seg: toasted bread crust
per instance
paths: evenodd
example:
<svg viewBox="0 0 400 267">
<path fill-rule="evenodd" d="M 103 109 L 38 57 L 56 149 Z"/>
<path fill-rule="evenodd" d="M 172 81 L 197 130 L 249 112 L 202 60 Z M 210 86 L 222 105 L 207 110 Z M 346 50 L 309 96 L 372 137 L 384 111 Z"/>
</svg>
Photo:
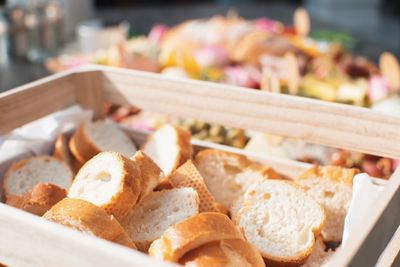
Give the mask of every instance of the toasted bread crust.
<svg viewBox="0 0 400 267">
<path fill-rule="evenodd" d="M 353 183 L 353 178 L 358 172 L 359 174 L 359 170 L 354 168 L 345 168 L 337 166 L 322 166 L 314 165 L 314 166 L 307 170 L 298 177 L 298 179 L 306 179 L 312 177 L 324 179 L 328 179 L 334 182 L 345 184 L 351 187 Z"/>
<path fill-rule="evenodd" d="M 73 178 L 73 174 L 72 170 L 68 164 L 67 164 L 61 160 L 55 157 L 45 155 L 43 156 L 38 156 L 25 159 L 15 162 L 11 165 L 7 171 L 4 176 L 2 185 L 3 195 L 3 199 L 6 203 L 10 197 L 12 198 L 17 196 L 11 194 L 9 191 L 10 177 L 12 173 L 24 167 L 31 159 L 35 158 L 40 159 L 40 158 L 50 160 L 56 160 L 58 161 L 66 167 L 71 172 L 71 176 L 69 179 L 71 185 Z M 21 197 L 23 196 L 18 196 Z"/>
<path fill-rule="evenodd" d="M 144 151 L 139 150 L 131 159 L 138 167 L 141 173 L 140 178 L 141 176 L 141 192 L 139 197 L 138 202 L 142 199 L 148 194 L 153 191 L 153 190 L 157 185 L 159 181 L 163 176 L 163 172 L 154 161 L 143 152 Z"/>
<path fill-rule="evenodd" d="M 192 158 L 192 146 L 190 142 L 191 136 L 190 132 L 187 131 L 177 127 L 171 126 L 172 127 L 173 127 L 177 135 L 178 156 L 175 160 L 172 170 L 175 170 L 183 164 L 188 160 Z M 169 189 L 173 188 L 169 181 L 169 177 L 172 173 L 173 172 L 169 173 L 169 174 L 165 173 L 165 177 L 159 181 L 159 185 L 157 186 L 156 190 Z M 154 136 L 152 135 L 142 147 L 142 150 L 145 150 L 146 146 L 153 140 Z"/>
<path fill-rule="evenodd" d="M 40 183 L 35 186 L 30 192 L 28 192 L 21 197 L 12 198 L 6 203 L 17 208 L 21 209 L 36 215 L 41 216 L 47 211 L 54 205 L 61 200 L 66 197 L 67 193 L 64 189 L 52 184 L 46 184 Z"/>
<path fill-rule="evenodd" d="M 179 158 L 177 161 L 175 169 L 182 165 L 183 164 L 188 160 L 192 158 L 192 152 L 193 154 L 192 146 L 190 142 L 191 136 L 190 132 L 187 131 L 180 128 L 175 128 L 177 132 L 178 138 L 178 145 L 180 149 Z"/>
<path fill-rule="evenodd" d="M 185 265 L 192 267 L 201 267 L 238 266 L 239 263 L 247 266 L 260 267 L 264 267 L 265 264 L 260 254 L 256 248 L 248 242 L 242 239 L 228 239 L 206 244 L 189 252 L 181 259 L 179 263 Z"/>
<path fill-rule="evenodd" d="M 69 165 L 71 166 L 71 155 L 69 150 L 66 136 L 64 134 L 60 134 L 57 138 L 55 144 L 53 154 L 53 156 L 65 162 Z"/>
<path fill-rule="evenodd" d="M 76 176 L 75 181 L 85 174 L 83 173 L 88 172 L 85 167 L 98 157 L 102 157 L 103 154 L 106 153 L 112 154 L 122 165 L 122 172 L 120 177 L 120 181 L 118 191 L 114 193 L 111 199 L 106 203 L 100 206 L 102 208 L 108 213 L 115 216 L 119 220 L 123 218 L 137 201 L 139 197 L 141 188 L 140 179 L 140 170 L 136 164 L 132 161 L 127 158 L 116 152 L 101 152 L 85 164 L 80 170 Z M 75 196 L 69 194 L 70 198 Z"/>
<path fill-rule="evenodd" d="M 69 147 L 73 155 L 82 165 L 90 159 L 102 151 L 91 141 L 86 132 L 86 123 L 82 123 L 72 136 L 69 142 Z"/>
<path fill-rule="evenodd" d="M 114 217 L 107 214 L 104 210 L 89 202 L 80 199 L 66 198 L 59 202 L 43 215 L 43 218 L 86 233 L 132 248 L 137 248 L 129 238 L 120 224 Z"/>
<path fill-rule="evenodd" d="M 166 230 L 161 238 L 152 243 L 149 250 L 149 254 L 152 256 L 158 257 L 164 260 L 176 262 L 186 253 L 205 244 L 216 241 L 227 239 L 240 239 L 244 238 L 227 216 L 220 213 L 212 212 L 205 212 L 191 217 L 173 226 Z"/>
<path fill-rule="evenodd" d="M 226 211 L 225 209 L 221 209 L 222 204 L 216 203 L 215 199 L 208 190 L 205 184 L 203 179 L 191 160 L 189 160 L 177 169 L 173 172 L 169 179 L 169 183 L 175 188 L 184 187 L 192 187 L 198 192 L 200 200 L 199 208 L 200 212 L 219 212 Z"/>
</svg>

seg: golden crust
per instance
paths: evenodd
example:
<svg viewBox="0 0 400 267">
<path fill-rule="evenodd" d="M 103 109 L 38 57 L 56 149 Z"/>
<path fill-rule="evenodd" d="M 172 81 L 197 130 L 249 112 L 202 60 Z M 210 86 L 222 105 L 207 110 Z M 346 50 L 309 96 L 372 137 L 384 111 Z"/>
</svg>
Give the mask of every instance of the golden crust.
<svg viewBox="0 0 400 267">
<path fill-rule="evenodd" d="M 159 181 L 163 176 L 163 172 L 154 161 L 143 152 L 144 151 L 139 150 L 131 159 L 138 167 L 141 173 L 140 178 L 141 176 L 141 192 L 139 197 L 138 202 L 142 199 L 156 187 Z"/>
<path fill-rule="evenodd" d="M 122 219 L 135 204 L 136 204 L 140 194 L 141 189 L 140 178 L 140 170 L 136 164 L 132 161 L 127 158 L 116 152 L 101 152 L 85 164 L 80 170 L 76 176 L 75 181 L 81 177 L 87 170 L 86 170 L 93 160 L 96 160 L 97 157 L 102 157 L 103 154 L 106 153 L 112 154 L 115 159 L 122 164 L 122 172 L 120 177 L 120 181 L 118 189 L 111 198 L 108 202 L 100 206 L 102 208 L 108 213 L 115 216 L 118 219 Z"/>
<path fill-rule="evenodd" d="M 302 173 L 298 178 L 299 179 L 307 179 L 311 177 L 324 179 L 328 179 L 334 182 L 345 184 L 349 186 L 352 186 L 354 176 L 358 173 L 359 173 L 359 170 L 354 168 L 344 168 L 337 166 L 322 166 L 314 165 L 314 166 Z"/>
<path fill-rule="evenodd" d="M 197 153 L 194 160 L 196 164 L 203 161 L 206 161 L 208 157 L 214 155 L 222 157 L 228 157 L 234 159 L 238 164 L 238 170 L 251 170 L 256 171 L 260 173 L 267 179 L 284 179 L 284 177 L 278 173 L 271 167 L 260 163 L 255 161 L 250 160 L 245 156 L 229 152 L 212 149 L 206 149 Z"/>
<path fill-rule="evenodd" d="M 238 266 L 238 264 L 243 266 L 264 267 L 265 264 L 260 254 L 256 248 L 248 242 L 242 239 L 229 239 L 206 244 L 187 253 L 179 262 L 181 264 L 192 267 L 201 267 Z"/>
<path fill-rule="evenodd" d="M 57 137 L 54 148 L 53 156 L 65 162 L 69 165 L 71 165 L 71 155 L 69 150 L 66 136 L 63 134 L 61 134 Z"/>
<path fill-rule="evenodd" d="M 192 158 L 192 152 L 193 154 L 192 146 L 190 142 L 191 136 L 190 132 L 187 131 L 177 127 L 171 126 L 175 129 L 177 136 L 178 156 L 176 159 L 171 173 L 165 173 L 165 177 L 159 181 L 159 185 L 156 188 L 156 190 L 170 189 L 173 187 L 172 186 L 169 181 L 169 177 L 172 173 L 175 170 L 183 164 L 188 160 Z M 142 147 L 143 151 L 149 142 L 150 143 L 154 137 L 154 135 L 152 135 Z"/>
<path fill-rule="evenodd" d="M 201 212 L 217 212 L 226 211 L 225 209 L 221 209 L 221 204 L 217 203 L 215 199 L 209 191 L 204 182 L 204 180 L 190 159 L 188 161 L 173 172 L 169 179 L 169 183 L 175 188 L 186 187 L 191 187 L 195 189 L 198 193 L 200 201 L 199 210 Z"/>
<path fill-rule="evenodd" d="M 61 200 L 66 197 L 67 193 L 64 189 L 52 184 L 47 184 L 39 183 L 29 192 L 28 192 L 21 197 L 17 196 L 9 199 L 6 203 L 7 204 L 26 211 L 36 215 L 41 216 L 53 206 Z"/>
<path fill-rule="evenodd" d="M 6 201 L 10 198 L 17 197 L 17 196 L 11 194 L 8 189 L 10 181 L 9 181 L 11 174 L 12 173 L 24 167 L 30 160 L 34 158 L 39 159 L 41 158 L 46 160 L 56 160 L 63 164 L 68 169 L 71 171 L 70 183 L 72 183 L 73 178 L 73 174 L 72 170 L 68 164 L 67 164 L 61 160 L 55 157 L 45 155 L 43 156 L 37 156 L 21 160 L 18 161 L 13 163 L 6 172 L 3 178 L 2 186 L 3 194 L 3 198 L 4 202 L 8 202 Z M 23 196 L 18 196 L 21 197 Z"/>
<path fill-rule="evenodd" d="M 91 203 L 81 199 L 65 198 L 52 207 L 49 211 L 44 214 L 43 218 L 86 233 L 92 235 L 132 248 L 136 248 L 133 242 L 129 238 L 124 230 L 117 220 L 112 216 L 108 215 L 103 209 Z"/>
<path fill-rule="evenodd" d="M 84 164 L 80 162 L 75 158 L 70 150 L 69 146 L 69 142 L 67 138 L 64 134 L 60 134 L 56 140 L 54 148 L 53 156 L 67 163 L 71 168 L 74 172 L 76 174 L 82 166 Z M 71 145 L 75 147 L 75 144 Z"/>
<path fill-rule="evenodd" d="M 91 141 L 86 132 L 86 124 L 84 121 L 75 132 L 71 138 L 69 142 L 69 147 L 73 155 L 82 165 L 96 155 L 102 151 Z"/>
<path fill-rule="evenodd" d="M 227 239 L 242 239 L 244 238 L 232 222 L 227 216 L 220 213 L 212 212 L 208 212 L 195 215 L 169 228 L 165 231 L 161 238 L 152 243 L 149 249 L 149 254 L 164 260 L 175 262 L 178 262 L 180 258 L 188 252 L 205 244 L 216 241 Z"/>
</svg>

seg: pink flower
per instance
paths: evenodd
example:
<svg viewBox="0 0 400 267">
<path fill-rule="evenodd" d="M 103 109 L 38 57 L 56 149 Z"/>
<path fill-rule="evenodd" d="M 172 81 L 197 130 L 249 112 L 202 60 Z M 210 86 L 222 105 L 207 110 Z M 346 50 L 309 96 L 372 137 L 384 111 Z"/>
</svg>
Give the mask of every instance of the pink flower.
<svg viewBox="0 0 400 267">
<path fill-rule="evenodd" d="M 255 21 L 255 25 L 258 29 L 263 30 L 269 32 L 273 32 L 277 33 L 282 32 L 284 27 L 283 26 L 280 22 L 276 21 L 266 18 L 260 18 Z"/>
<path fill-rule="evenodd" d="M 389 94 L 389 91 L 388 84 L 385 78 L 381 76 L 375 75 L 369 79 L 369 83 L 368 96 L 371 101 L 374 102 L 387 98 Z"/>
<path fill-rule="evenodd" d="M 207 45 L 197 49 L 194 56 L 197 63 L 198 64 L 203 67 L 220 66 L 227 64 L 229 60 L 228 58 L 228 54 L 224 48 L 216 45 Z"/>
<path fill-rule="evenodd" d="M 168 30 L 168 28 L 166 25 L 160 24 L 156 24 L 155 27 L 154 25 L 148 35 L 149 40 L 155 43 L 160 43 L 162 39 L 165 35 Z"/>
<path fill-rule="evenodd" d="M 225 83 L 238 86 L 253 88 L 259 88 L 260 84 L 261 74 L 259 70 L 256 67 L 252 66 L 235 66 L 233 67 L 228 67 L 224 69 L 225 79 Z"/>
</svg>

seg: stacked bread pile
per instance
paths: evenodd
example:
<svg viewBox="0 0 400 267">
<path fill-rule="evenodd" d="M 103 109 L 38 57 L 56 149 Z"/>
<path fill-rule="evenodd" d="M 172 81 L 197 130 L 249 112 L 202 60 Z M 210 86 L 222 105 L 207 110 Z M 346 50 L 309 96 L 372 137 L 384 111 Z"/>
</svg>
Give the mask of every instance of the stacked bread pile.
<svg viewBox="0 0 400 267">
<path fill-rule="evenodd" d="M 169 125 L 165 125 L 151 135 L 141 150 L 137 150 L 130 138 L 118 127 L 99 121 L 81 125 L 71 137 L 61 136 L 57 140 L 53 156 L 39 156 L 14 163 L 7 172 L 3 180 L 3 189 L 6 203 L 66 226 L 143 252 L 160 259 L 188 266 L 271 266 L 288 265 L 320 266 L 331 253 L 325 244 L 341 241 L 344 220 L 351 197 L 351 185 L 355 170 L 332 167 L 313 167 L 294 181 L 287 180 L 269 167 L 235 154 L 209 149 L 201 151 L 193 157 L 189 133 Z"/>
</svg>

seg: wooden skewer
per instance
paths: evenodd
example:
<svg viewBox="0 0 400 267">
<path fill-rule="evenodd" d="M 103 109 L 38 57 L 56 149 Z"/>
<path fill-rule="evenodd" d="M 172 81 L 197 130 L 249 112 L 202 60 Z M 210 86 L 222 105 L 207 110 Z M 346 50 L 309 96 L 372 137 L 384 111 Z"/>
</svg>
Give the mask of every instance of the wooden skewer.
<svg viewBox="0 0 400 267">
<path fill-rule="evenodd" d="M 288 80 L 289 94 L 293 95 L 297 95 L 299 89 L 300 83 L 300 76 L 299 65 L 296 56 L 291 52 L 289 52 L 285 54 L 285 58 L 288 70 Z"/>
<path fill-rule="evenodd" d="M 386 79 L 389 85 L 389 87 L 392 91 L 396 91 L 400 90 L 400 65 L 398 61 L 394 55 L 389 52 L 385 52 L 381 54 L 379 61 L 379 65 L 380 71 L 382 74 Z"/>
<path fill-rule="evenodd" d="M 297 8 L 294 14 L 294 24 L 296 31 L 297 34 L 301 36 L 306 36 L 309 34 L 310 30 L 310 18 L 308 12 L 303 8 Z"/>
</svg>

